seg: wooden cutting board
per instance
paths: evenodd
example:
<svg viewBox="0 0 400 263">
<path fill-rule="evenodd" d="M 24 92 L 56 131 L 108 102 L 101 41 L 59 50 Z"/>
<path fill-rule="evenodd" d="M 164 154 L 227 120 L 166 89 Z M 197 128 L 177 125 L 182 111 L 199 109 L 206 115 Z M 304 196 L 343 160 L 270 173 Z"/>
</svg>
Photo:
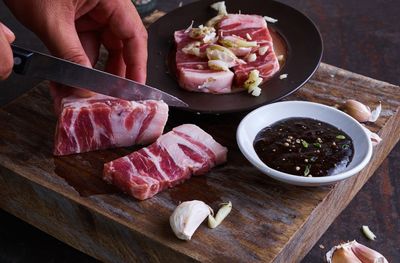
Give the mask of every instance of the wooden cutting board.
<svg viewBox="0 0 400 263">
<path fill-rule="evenodd" d="M 205 176 L 193 178 L 183 184 L 159 194 L 147 201 L 137 201 L 103 182 L 101 178 L 103 164 L 139 148 L 134 147 L 94 152 L 64 157 L 52 157 L 52 151 L 56 117 L 52 112 L 52 104 L 47 88 L 47 83 L 43 83 L 0 110 L 0 207 L 14 215 L 76 248 L 98 259 L 108 262 L 130 262 L 134 261 L 169 262 L 173 260 L 181 262 L 203 261 L 224 262 L 299 262 L 374 172 L 400 138 L 400 96 L 399 87 L 369 78 L 322 63 L 313 78 L 288 100 L 307 100 L 334 106 L 348 99 L 357 99 L 373 107 L 382 100 L 383 112 L 377 122 L 367 126 L 372 130 L 378 132 L 384 141 L 375 148 L 372 160 L 358 175 L 332 186 L 313 188 L 291 186 L 272 180 L 255 169 L 241 154 L 235 141 L 235 131 L 244 114 L 233 114 L 214 116 L 198 115 L 172 110 L 166 130 L 183 123 L 195 123 L 211 134 L 217 141 L 229 148 L 228 161 L 226 165 L 214 169 Z M 197 231 L 190 242 L 178 240 L 170 230 L 168 218 L 179 202 L 194 199 L 202 200 L 216 209 L 221 202 L 232 201 L 234 209 L 221 226 L 212 230 L 203 225 Z"/>
</svg>

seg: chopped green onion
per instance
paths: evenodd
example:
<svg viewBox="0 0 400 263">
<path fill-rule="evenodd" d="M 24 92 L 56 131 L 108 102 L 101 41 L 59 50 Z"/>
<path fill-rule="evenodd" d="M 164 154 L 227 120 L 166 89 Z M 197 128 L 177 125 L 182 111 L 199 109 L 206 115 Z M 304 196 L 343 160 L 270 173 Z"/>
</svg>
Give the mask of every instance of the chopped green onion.
<svg viewBox="0 0 400 263">
<path fill-rule="evenodd" d="M 342 139 L 340 140 L 347 138 L 343 135 L 337 135 L 336 138 L 338 139 Z"/>
<path fill-rule="evenodd" d="M 344 144 L 343 146 L 342 144 L 342 149 L 348 149 L 350 146 L 348 144 Z"/>
<path fill-rule="evenodd" d="M 308 148 L 309 144 L 306 142 L 308 141 L 306 141 L 302 139 L 301 138 L 301 142 L 304 148 Z"/>
<path fill-rule="evenodd" d="M 321 144 L 319 143 L 314 143 L 313 145 L 318 148 L 321 148 Z"/>
<path fill-rule="evenodd" d="M 304 172 L 304 176 L 305 176 L 309 175 L 310 171 L 311 165 L 307 165 L 305 168 Z"/>
</svg>

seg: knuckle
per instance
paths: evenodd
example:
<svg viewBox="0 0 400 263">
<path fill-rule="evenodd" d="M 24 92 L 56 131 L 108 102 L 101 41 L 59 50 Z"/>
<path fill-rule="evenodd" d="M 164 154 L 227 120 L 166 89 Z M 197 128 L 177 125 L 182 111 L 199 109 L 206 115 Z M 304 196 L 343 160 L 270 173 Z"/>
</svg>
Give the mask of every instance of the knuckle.
<svg viewBox="0 0 400 263">
<path fill-rule="evenodd" d="M 81 48 L 71 48 L 61 53 L 61 58 L 74 62 L 80 64 L 85 64 L 87 63 L 87 59 L 86 55 L 82 52 Z"/>
<path fill-rule="evenodd" d="M 146 40 L 147 42 L 148 38 L 148 34 L 147 30 L 143 27 L 141 28 L 140 28 L 138 32 L 138 36 L 142 39 Z"/>
</svg>

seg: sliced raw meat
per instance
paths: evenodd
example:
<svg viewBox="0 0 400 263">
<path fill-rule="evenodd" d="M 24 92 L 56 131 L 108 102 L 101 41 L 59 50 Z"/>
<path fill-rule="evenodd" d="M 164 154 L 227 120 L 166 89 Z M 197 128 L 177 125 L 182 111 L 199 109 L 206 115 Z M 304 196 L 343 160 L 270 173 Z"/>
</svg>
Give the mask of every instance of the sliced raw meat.
<svg viewBox="0 0 400 263">
<path fill-rule="evenodd" d="M 230 35 L 235 34 L 235 31 L 244 30 L 244 29 L 248 29 L 267 28 L 266 20 L 262 17 L 257 15 L 234 14 L 233 14 L 229 14 L 223 18 L 218 24 L 216 29 L 220 32 L 229 33 Z"/>
<path fill-rule="evenodd" d="M 191 43 L 197 42 L 193 39 L 192 39 L 187 31 L 181 30 L 175 32 L 174 37 L 177 48 L 176 55 L 176 59 L 177 75 L 180 86 L 185 89 L 190 91 L 210 93 L 229 93 L 231 90 L 234 74 L 230 71 L 221 71 L 211 70 L 208 66 L 208 60 L 205 54 L 207 48 L 210 44 L 201 44 L 199 47 L 200 53 L 204 54 L 204 56 L 199 57 L 191 54 L 186 54 L 182 49 Z"/>
<path fill-rule="evenodd" d="M 215 94 L 232 92 L 232 86 L 241 87 L 248 78 L 249 73 L 253 70 L 258 70 L 264 82 L 271 78 L 279 69 L 279 64 L 273 46 L 272 38 L 268 30 L 266 21 L 263 17 L 256 15 L 228 14 L 221 19 L 217 24 L 216 28 L 219 44 L 225 37 L 238 37 L 248 41 L 257 42 L 257 47 L 229 47 L 230 50 L 238 57 L 246 61 L 246 57 L 250 55 L 254 58 L 253 52 L 256 56 L 256 60 L 251 59 L 245 64 L 240 64 L 229 69 L 234 72 L 227 71 L 219 71 L 214 69 L 227 69 L 222 67 L 209 67 L 207 58 L 205 52 L 209 44 L 204 44 L 190 37 L 188 32 L 184 30 L 176 31 L 174 37 L 177 48 L 176 57 L 177 76 L 180 86 L 185 89 L 191 91 L 211 93 Z M 190 45 L 197 42 L 196 51 L 197 56 L 192 54 L 185 53 L 182 49 Z"/>
<path fill-rule="evenodd" d="M 259 55 L 257 52 L 257 57 L 255 61 L 245 64 L 234 67 L 235 79 L 235 85 L 240 86 L 248 79 L 249 72 L 253 70 L 257 69 L 261 78 L 263 78 L 263 82 L 264 82 L 271 78 L 279 69 L 279 63 L 275 54 L 273 50 L 269 52 L 270 48 L 264 55 Z"/>
<path fill-rule="evenodd" d="M 138 102 L 123 100 L 101 95 L 96 95 L 89 98 L 66 97 L 62 101 L 62 110 L 59 117 L 56 129 L 54 155 L 66 155 L 116 147 L 130 146 L 136 144 L 147 144 L 155 141 L 162 133 L 168 117 L 168 107 L 164 102 L 151 100 Z"/>
<path fill-rule="evenodd" d="M 181 183 L 192 175 L 201 175 L 206 173 L 215 166 L 226 162 L 227 153 L 227 149 L 219 144 L 208 134 L 197 126 L 190 124 L 185 124 L 175 128 L 171 131 L 158 138 L 156 142 L 149 146 L 133 153 L 105 164 L 104 169 L 103 179 L 119 188 L 126 193 L 140 200 L 144 200 L 153 196 L 164 189 L 169 188 Z"/>
<path fill-rule="evenodd" d="M 182 68 L 178 70 L 178 80 L 181 87 L 188 90 L 192 91 L 218 94 L 225 93 L 230 93 L 233 81 L 234 73 L 230 71 L 216 71 L 207 69 L 203 70 L 195 69 L 187 67 L 188 68 Z"/>
<path fill-rule="evenodd" d="M 251 51 L 257 55 L 257 59 L 254 61 L 239 65 L 233 68 L 235 76 L 235 85 L 240 87 L 247 80 L 249 72 L 256 69 L 260 72 L 260 77 L 262 77 L 264 82 L 271 78 L 279 69 L 279 63 L 273 48 L 272 38 L 267 27 L 267 25 L 263 17 L 255 15 L 228 14 L 225 18 L 221 20 L 218 26 L 218 34 L 222 39 L 227 36 L 237 36 L 249 41 L 256 41 L 259 47 Z M 258 51 L 260 46 L 267 50 L 261 56 Z"/>
</svg>

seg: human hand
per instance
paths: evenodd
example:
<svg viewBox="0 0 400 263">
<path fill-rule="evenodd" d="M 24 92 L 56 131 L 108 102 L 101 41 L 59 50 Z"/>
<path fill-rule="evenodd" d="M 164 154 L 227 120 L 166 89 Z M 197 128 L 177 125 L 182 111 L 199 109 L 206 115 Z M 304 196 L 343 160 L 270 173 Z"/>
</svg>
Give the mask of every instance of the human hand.
<svg viewBox="0 0 400 263">
<path fill-rule="evenodd" d="M 13 66 L 13 56 L 12 51 L 10 45 L 15 39 L 15 35 L 14 34 L 11 30 L 1 23 L 0 24 L 0 76 L 0 80 L 3 80 L 7 78 L 11 73 Z"/>
<path fill-rule="evenodd" d="M 53 55 L 81 64 L 91 68 L 98 60 L 100 44 L 103 44 L 110 54 L 104 68 L 108 72 L 144 83 L 146 79 L 147 47 L 147 33 L 135 8 L 131 1 L 127 0 L 48 0 L 5 0 L 7 5 L 18 19 L 40 37 Z M 82 96 L 82 90 L 63 87 L 52 91 L 56 108 L 60 99 L 72 93 Z"/>
</svg>

